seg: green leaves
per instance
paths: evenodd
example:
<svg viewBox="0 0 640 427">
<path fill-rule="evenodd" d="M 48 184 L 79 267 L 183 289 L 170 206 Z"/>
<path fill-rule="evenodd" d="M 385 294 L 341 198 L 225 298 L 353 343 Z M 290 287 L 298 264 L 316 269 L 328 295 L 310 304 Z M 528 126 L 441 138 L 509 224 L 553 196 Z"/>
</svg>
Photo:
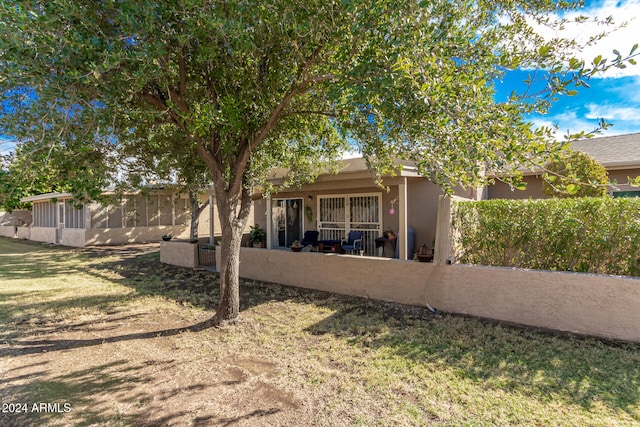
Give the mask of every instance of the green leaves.
<svg viewBox="0 0 640 427">
<path fill-rule="evenodd" d="M 640 198 L 587 198 L 533 200 L 494 200 L 478 202 L 463 202 L 455 204 L 453 221 L 456 239 L 456 259 L 462 263 L 538 269 L 606 274 L 640 276 L 640 265 L 636 256 L 640 250 L 640 240 L 636 238 L 640 232 Z"/>
<path fill-rule="evenodd" d="M 189 147 L 205 146 L 209 154 L 197 150 L 231 182 L 231 166 L 244 159 L 241 148 L 250 145 L 255 164 L 289 167 L 293 157 L 280 154 L 293 148 L 312 157 L 306 160 L 295 158 L 296 163 L 319 161 L 323 146 L 328 157 L 335 157 L 338 137 L 356 141 L 371 155 L 415 160 L 423 173 L 446 187 L 458 183 L 473 185 L 483 181 L 478 162 L 496 171 L 528 162 L 531 152 L 541 156 L 551 151 L 545 141 L 551 132 L 532 133 L 522 116 L 528 110 L 546 107 L 555 94 L 574 95 L 578 92 L 569 85 L 587 86 L 586 79 L 572 80 L 564 72 L 582 73 L 584 65 L 577 59 L 563 57 L 563 41 L 542 42 L 526 23 L 528 18 L 541 19 L 556 6 L 544 3 L 517 8 L 508 4 L 449 2 L 414 3 L 409 1 L 348 2 L 273 0 L 253 5 L 213 1 L 90 3 L 51 0 L 39 9 L 26 3 L 24 9 L 4 10 L 2 19 L 12 30 L 4 30 L 2 74 L 11 76 L 11 84 L 37 88 L 39 100 L 32 115 L 6 114 L 2 119 L 7 130 L 20 137 L 36 133 L 43 148 L 56 138 L 74 138 L 81 124 L 113 137 L 112 153 L 122 146 L 135 147 L 134 153 L 155 152 L 161 126 L 176 126 Z M 515 96 L 503 104 L 495 104 L 490 83 L 500 75 L 497 66 L 551 66 L 556 74 L 548 93 L 537 94 L 534 101 Z M 38 123 L 51 105 L 58 105 L 63 98 L 82 107 L 99 101 L 105 107 L 94 115 L 81 112 L 73 129 L 52 121 L 39 129 Z M 595 58 L 593 68 L 603 68 L 605 59 Z M 528 48 L 518 41 L 530 39 L 538 46 Z M 500 15 L 512 16 L 509 23 L 495 20 Z M 135 140 L 129 142 L 131 126 L 137 127 Z M 327 140 L 329 127 L 339 130 Z M 255 173 L 252 183 L 264 184 Z M 177 158 L 172 148 L 165 154 Z M 93 145 L 88 134 L 85 143 Z"/>
<path fill-rule="evenodd" d="M 560 198 L 575 197 L 600 197 L 607 194 L 608 176 L 606 169 L 590 156 L 580 151 L 568 150 L 564 150 L 558 157 L 544 167 L 545 172 L 543 175 L 543 192 L 547 195 Z"/>
</svg>

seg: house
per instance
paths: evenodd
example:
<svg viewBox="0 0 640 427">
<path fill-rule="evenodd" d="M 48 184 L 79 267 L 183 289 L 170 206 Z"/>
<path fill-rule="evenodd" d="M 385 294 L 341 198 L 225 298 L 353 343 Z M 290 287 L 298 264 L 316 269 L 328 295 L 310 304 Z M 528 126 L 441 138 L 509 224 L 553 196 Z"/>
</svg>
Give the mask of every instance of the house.
<svg viewBox="0 0 640 427">
<path fill-rule="evenodd" d="M 103 205 L 94 201 L 81 204 L 75 203 L 71 193 L 49 193 L 22 198 L 20 202 L 31 202 L 33 219 L 27 239 L 40 242 L 56 243 L 69 246 L 82 247 L 89 245 L 102 245 L 159 241 L 163 235 L 169 234 L 177 238 L 189 238 L 190 206 L 187 195 L 176 193 L 168 189 L 158 188 L 146 194 L 135 192 L 123 195 L 115 204 Z M 210 220 L 217 217 L 213 203 L 200 214 L 199 236 L 213 234 L 212 230 L 217 225 Z M 210 195 L 210 191 L 202 196 L 205 201 Z M 217 230 L 220 230 L 218 221 Z"/>
<path fill-rule="evenodd" d="M 32 218 L 31 212 L 27 210 L 15 210 L 10 213 L 8 212 L 0 211 L 0 226 L 27 226 L 31 224 Z"/>
<path fill-rule="evenodd" d="M 398 233 L 396 256 L 401 259 L 411 259 L 415 251 L 424 244 L 431 248 L 435 240 L 438 198 L 443 192 L 438 186 L 419 174 L 414 165 L 404 164 L 398 168 L 396 176 L 383 177 L 383 188 L 377 186 L 363 158 L 342 160 L 337 174 L 321 174 L 314 183 L 305 185 L 298 189 L 285 190 L 264 198 L 259 192 L 254 195 L 254 221 L 267 231 L 267 249 L 286 249 L 296 240 L 301 240 L 306 230 L 318 230 L 320 240 L 339 240 L 345 238 L 351 230 L 363 231 L 364 235 L 364 251 L 366 255 L 379 255 L 376 239 L 383 236 L 385 229 Z M 475 189 L 467 190 L 458 189 L 456 195 L 474 200 L 479 193 Z M 282 171 L 276 171 L 273 178 L 276 183 L 282 175 Z"/>
<path fill-rule="evenodd" d="M 640 196 L 640 188 L 627 185 L 628 181 L 640 175 L 640 133 L 585 139 L 572 143 L 571 148 L 589 154 L 605 167 L 609 175 L 609 180 L 616 184 L 609 187 L 608 193 L 614 197 L 629 197 Z M 485 199 L 508 199 L 549 198 L 543 193 L 542 178 L 541 170 L 535 171 L 524 171 L 523 181 L 527 183 L 526 190 L 512 190 L 509 185 L 499 181 L 487 188 L 485 192 Z"/>
</svg>

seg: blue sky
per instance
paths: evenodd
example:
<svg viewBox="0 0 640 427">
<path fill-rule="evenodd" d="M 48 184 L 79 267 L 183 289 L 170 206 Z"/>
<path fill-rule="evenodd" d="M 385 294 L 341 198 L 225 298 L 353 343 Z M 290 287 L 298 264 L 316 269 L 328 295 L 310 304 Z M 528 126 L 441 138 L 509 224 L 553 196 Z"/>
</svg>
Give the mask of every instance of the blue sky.
<svg viewBox="0 0 640 427">
<path fill-rule="evenodd" d="M 640 58 L 636 58 L 639 64 L 629 66 L 624 70 L 613 69 L 603 75 L 593 77 L 589 82 L 590 88 L 579 88 L 579 94 L 571 97 L 563 96 L 552 108 L 548 115 L 529 117 L 536 126 L 558 124 L 558 140 L 568 132 L 591 131 L 596 127 L 598 118 L 602 118 L 615 125 L 601 134 L 604 136 L 640 132 Z M 635 43 L 640 44 L 640 0 L 616 0 L 585 1 L 585 8 L 577 11 L 582 14 L 603 19 L 609 16 L 613 17 L 613 21 L 618 25 L 626 22 L 626 26 L 613 32 L 595 46 L 586 48 L 583 52 L 577 53 L 578 57 L 589 63 L 599 54 L 606 58 L 614 58 L 613 49 L 618 49 L 623 56 L 629 53 Z M 559 35 L 582 39 L 600 33 L 606 29 L 602 26 L 595 23 L 588 23 L 577 26 L 568 26 L 566 32 Z M 503 81 L 503 90 L 497 96 L 503 96 L 515 86 L 521 85 L 528 73 L 522 69 L 508 74 Z"/>
<path fill-rule="evenodd" d="M 529 118 L 536 126 L 549 126 L 558 125 L 558 139 L 568 132 L 591 131 L 596 127 L 598 118 L 603 118 L 615 125 L 601 135 L 606 136 L 640 132 L 640 65 L 630 66 L 623 70 L 614 70 L 604 75 L 593 77 L 589 83 L 591 88 L 581 88 L 578 95 L 571 97 L 562 97 L 552 108 L 549 114 L 544 116 L 533 116 Z M 626 27 L 618 29 L 599 42 L 596 46 L 590 47 L 576 55 L 589 63 L 599 54 L 608 59 L 613 57 L 612 49 L 618 49 L 623 55 L 629 52 L 635 43 L 640 43 L 640 0 L 587 0 L 584 8 L 573 14 L 582 14 L 603 19 L 611 15 L 616 24 L 626 23 Z M 593 22 L 574 26 L 568 25 L 566 31 L 559 35 L 580 39 L 600 33 L 605 30 L 603 26 Z M 506 96 L 513 88 L 521 85 L 528 73 L 521 70 L 509 72 L 503 81 L 498 98 Z M 0 155 L 13 148 L 13 142 L 0 136 Z"/>
</svg>

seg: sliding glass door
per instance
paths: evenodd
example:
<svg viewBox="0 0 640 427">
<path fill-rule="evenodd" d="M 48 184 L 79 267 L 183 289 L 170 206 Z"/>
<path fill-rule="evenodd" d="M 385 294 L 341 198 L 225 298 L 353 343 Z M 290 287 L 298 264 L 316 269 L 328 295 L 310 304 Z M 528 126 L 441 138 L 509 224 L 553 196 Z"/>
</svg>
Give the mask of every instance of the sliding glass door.
<svg viewBox="0 0 640 427">
<path fill-rule="evenodd" d="M 303 230 L 303 222 L 302 218 L 303 200 L 301 199 L 276 199 L 272 200 L 272 244 L 273 248 L 278 248 L 289 247 L 296 240 L 302 240 Z"/>
</svg>

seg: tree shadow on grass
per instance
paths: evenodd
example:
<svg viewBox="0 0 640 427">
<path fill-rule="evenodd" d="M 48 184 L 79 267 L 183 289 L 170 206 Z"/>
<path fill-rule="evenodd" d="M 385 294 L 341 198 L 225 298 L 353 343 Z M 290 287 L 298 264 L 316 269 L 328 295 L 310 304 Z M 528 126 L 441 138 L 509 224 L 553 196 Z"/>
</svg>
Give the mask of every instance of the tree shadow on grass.
<svg viewBox="0 0 640 427">
<path fill-rule="evenodd" d="M 0 281 L 18 280 L 27 278 L 32 279 L 37 278 L 54 277 L 58 275 L 69 274 L 80 270 L 73 261 L 79 261 L 83 259 L 83 255 L 68 248 L 56 246 L 46 246 L 32 242 L 15 241 L 10 244 L 21 249 L 8 253 L 0 253 Z"/>
<path fill-rule="evenodd" d="M 496 323 L 454 315 L 434 316 L 427 309 L 389 304 L 353 297 L 259 282 L 242 280 L 240 290 L 241 311 L 269 302 L 286 300 L 329 308 L 336 312 L 306 331 L 315 334 L 331 333 L 355 346 L 385 349 L 414 363 L 455 369 L 460 377 L 490 388 L 520 392 L 526 394 L 532 391 L 543 400 L 561 399 L 588 409 L 598 400 L 626 412 L 633 417 L 640 417 L 637 405 L 640 400 L 640 345 L 605 341 L 592 338 L 551 334 L 524 328 L 506 327 Z M 214 308 L 218 295 L 218 279 L 210 274 L 159 264 L 156 254 L 147 254 L 132 261 L 131 265 L 120 268 L 126 278 L 121 284 L 134 287 L 138 292 L 157 294 L 206 309 Z M 157 274 L 164 279 L 148 280 Z M 394 333 L 386 333 L 390 327 Z"/>
<path fill-rule="evenodd" d="M 20 384 L 17 378 L 5 378 L 0 388 L 4 396 L 11 396 L 11 401 L 27 403 L 29 410 L 25 413 L 0 413 L 0 426 L 43 426 L 63 416 L 71 423 L 78 426 L 101 425 L 134 425 L 138 416 L 135 411 L 125 416 L 105 409 L 111 407 L 111 396 L 130 393 L 152 379 L 143 373 L 146 367 L 144 364 L 132 365 L 126 360 L 122 359 L 87 368 L 50 376 L 45 379 L 37 375 L 26 384 Z M 129 397 L 130 401 L 148 401 L 151 396 L 144 392 L 139 392 Z M 45 410 L 38 410 L 40 401 L 58 406 Z M 155 361 L 155 365 L 166 365 L 165 368 L 171 365 L 170 361 L 161 362 Z"/>
<path fill-rule="evenodd" d="M 245 280 L 241 282 L 241 312 L 272 301 L 289 301 L 329 308 L 335 313 L 305 330 L 312 335 L 332 334 L 354 346 L 375 348 L 401 357 L 409 362 L 411 368 L 448 369 L 461 379 L 478 384 L 484 388 L 519 393 L 544 401 L 559 400 L 588 409 L 597 401 L 628 414 L 634 418 L 640 417 L 638 406 L 640 399 L 640 345 L 620 343 L 572 336 L 560 336 L 527 329 L 504 327 L 498 324 L 452 315 L 434 316 L 425 309 L 381 303 L 359 298 Z M 215 274 L 160 264 L 157 252 L 105 260 L 100 257 L 93 258 L 84 272 L 132 288 L 136 295 L 162 296 L 182 304 L 213 311 L 217 304 L 219 282 Z M 97 345 L 103 343 L 153 338 L 209 328 L 210 320 L 188 327 L 86 340 L 23 340 L 20 354 L 62 350 Z"/>
<path fill-rule="evenodd" d="M 184 327 L 120 335 L 109 336 L 104 338 L 84 339 L 18 339 L 11 342 L 9 347 L 5 348 L 0 347 L 0 357 L 13 356 L 22 356 L 30 354 L 38 354 L 44 352 L 51 352 L 68 350 L 80 348 L 127 341 L 149 339 L 178 335 L 187 332 L 197 332 L 202 331 L 211 327 L 211 319 L 209 319 L 190 326 Z"/>
<path fill-rule="evenodd" d="M 190 269 L 159 263 L 159 252 L 149 252 L 124 259 L 108 261 L 96 260 L 91 263 L 88 273 L 133 289 L 138 296 L 160 296 L 177 302 L 184 305 L 210 311 L 214 313 L 219 301 L 219 274 L 206 271 Z M 289 287 L 250 280 L 240 279 L 240 312 L 271 301 L 282 301 L 289 300 L 314 304 L 325 307 L 339 308 L 343 306 L 346 296 L 341 296 L 341 305 L 332 305 L 335 294 L 324 292 Z M 118 280 L 112 277 L 112 272 L 117 272 Z M 353 298 L 354 302 L 361 299 Z"/>
<path fill-rule="evenodd" d="M 315 335 L 332 334 L 348 341 L 352 345 L 377 349 L 405 358 L 414 369 L 450 370 L 462 380 L 468 380 L 487 389 L 519 393 L 549 403 L 560 400 L 589 410 L 597 402 L 603 402 L 608 406 L 625 412 L 635 419 L 640 418 L 640 345 L 601 340 L 594 338 L 558 334 L 457 315 L 444 315 L 434 316 L 414 307 L 408 312 L 387 309 L 375 310 L 367 309 L 363 307 L 352 307 L 338 311 L 306 330 Z"/>
<path fill-rule="evenodd" d="M 598 401 L 627 413 L 634 418 L 640 417 L 638 406 L 640 399 L 640 345 L 573 336 L 562 336 L 526 328 L 517 328 L 455 315 L 434 316 L 427 309 L 389 304 L 353 297 L 251 281 L 241 280 L 241 311 L 272 301 L 289 301 L 331 308 L 336 312 L 306 331 L 317 335 L 331 333 L 355 346 L 370 347 L 387 350 L 416 364 L 427 364 L 436 369 L 440 367 L 455 370 L 461 378 L 493 389 L 527 394 L 532 392 L 542 400 L 560 400 L 589 409 Z M 208 273 L 193 271 L 159 264 L 156 255 L 147 254 L 134 261 L 132 265 L 123 268 L 122 274 L 128 278 L 121 283 L 133 287 L 139 292 L 149 292 L 207 309 L 215 307 L 218 294 L 218 280 Z M 149 280 L 154 274 L 165 278 L 160 280 Z"/>
</svg>

